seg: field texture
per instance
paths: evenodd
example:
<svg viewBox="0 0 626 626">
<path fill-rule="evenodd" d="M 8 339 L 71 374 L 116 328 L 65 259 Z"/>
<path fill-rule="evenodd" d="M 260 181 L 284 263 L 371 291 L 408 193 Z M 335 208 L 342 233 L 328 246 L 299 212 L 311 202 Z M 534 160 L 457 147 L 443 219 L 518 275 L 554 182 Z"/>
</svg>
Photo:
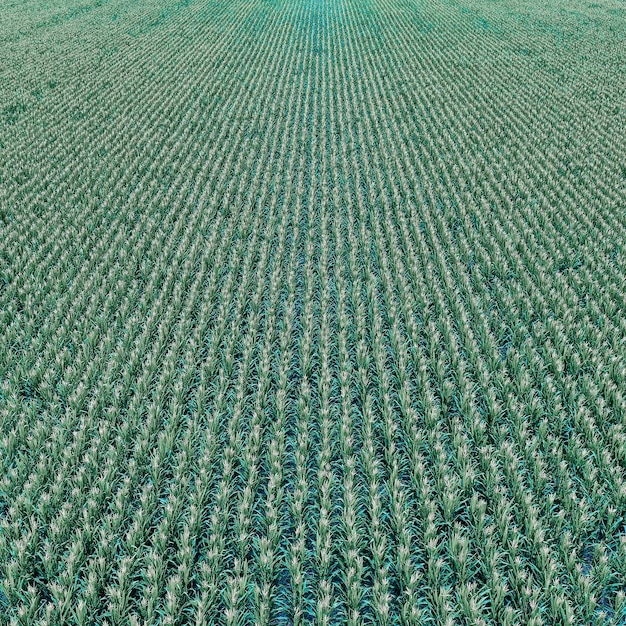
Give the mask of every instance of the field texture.
<svg viewBox="0 0 626 626">
<path fill-rule="evenodd" d="M 8 0 L 0 4 L 0 624 L 46 625 L 495 625 L 626 624 L 626 6 L 621 0 L 104 0 Z"/>
</svg>

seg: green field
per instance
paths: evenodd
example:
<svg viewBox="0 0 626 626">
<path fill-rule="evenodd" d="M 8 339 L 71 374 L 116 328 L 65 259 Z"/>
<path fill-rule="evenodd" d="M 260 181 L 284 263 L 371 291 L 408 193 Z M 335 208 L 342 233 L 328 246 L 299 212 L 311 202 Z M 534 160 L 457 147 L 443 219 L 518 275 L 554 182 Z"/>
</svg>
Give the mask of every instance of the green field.
<svg viewBox="0 0 626 626">
<path fill-rule="evenodd" d="M 620 0 L 5 0 L 0 5 L 0 625 L 330 625 L 524 626 L 626 624 L 626 4 Z"/>
</svg>

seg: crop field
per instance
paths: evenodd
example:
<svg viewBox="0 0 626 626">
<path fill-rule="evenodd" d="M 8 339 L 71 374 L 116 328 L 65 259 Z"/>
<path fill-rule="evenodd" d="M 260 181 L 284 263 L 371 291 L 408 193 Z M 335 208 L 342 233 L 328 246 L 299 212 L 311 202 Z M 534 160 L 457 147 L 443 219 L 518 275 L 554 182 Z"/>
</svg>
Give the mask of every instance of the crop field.
<svg viewBox="0 0 626 626">
<path fill-rule="evenodd" d="M 0 3 L 0 625 L 49 626 L 266 625 L 582 626 L 626 624 L 626 4 L 620 0 L 7 0 Z"/>
</svg>

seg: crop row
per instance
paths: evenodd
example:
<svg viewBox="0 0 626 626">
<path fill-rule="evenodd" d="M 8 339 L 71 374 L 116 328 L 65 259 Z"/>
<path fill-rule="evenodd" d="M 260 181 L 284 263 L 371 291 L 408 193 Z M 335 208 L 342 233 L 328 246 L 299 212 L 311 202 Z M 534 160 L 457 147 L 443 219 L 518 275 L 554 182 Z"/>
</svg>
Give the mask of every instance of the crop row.
<svg viewBox="0 0 626 626">
<path fill-rule="evenodd" d="M 620 94 L 624 72 L 603 70 L 619 43 L 620 14 L 577 1 L 552 8 L 472 2 L 238 0 L 138 3 L 117 0 L 65 8 L 13 5 L 16 28 L 0 28 L 0 46 L 40 51 L 41 64 L 33 69 L 21 58 L 1 69 L 0 208 L 0 619 L 13 624 L 460 624 L 619 624 L 626 616 L 626 400 L 625 323 L 626 151 Z M 590 16 L 588 51 L 575 28 L 575 10 Z"/>
</svg>

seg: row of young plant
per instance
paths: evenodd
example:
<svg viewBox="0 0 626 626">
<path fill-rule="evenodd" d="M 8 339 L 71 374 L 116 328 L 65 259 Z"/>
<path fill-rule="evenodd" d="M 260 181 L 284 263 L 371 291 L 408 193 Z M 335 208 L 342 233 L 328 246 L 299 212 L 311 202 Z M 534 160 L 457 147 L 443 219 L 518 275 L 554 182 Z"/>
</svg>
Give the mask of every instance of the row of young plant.
<svg viewBox="0 0 626 626">
<path fill-rule="evenodd" d="M 464 209 L 477 201 L 469 194 L 454 194 L 461 181 L 454 180 L 449 171 L 468 180 L 470 173 L 465 163 L 468 154 L 457 147 L 436 122 L 423 133 L 427 147 L 397 141 L 399 137 L 409 137 L 411 125 L 402 121 L 414 108 L 405 109 L 395 101 L 393 89 L 388 88 L 375 72 L 381 61 L 378 55 L 376 62 L 371 62 L 371 82 L 361 81 L 364 86 L 363 101 L 367 103 L 363 108 L 363 119 L 370 112 L 370 120 L 365 126 L 371 127 L 370 152 L 368 156 L 373 162 L 381 153 L 387 157 L 379 160 L 380 166 L 372 168 L 372 178 L 379 178 L 379 188 L 372 193 L 371 207 L 383 205 L 384 209 L 373 221 L 373 229 L 377 222 L 390 220 L 390 224 L 400 219 L 396 212 L 407 204 L 406 200 L 417 198 L 416 210 L 411 211 L 409 223 L 414 241 L 422 242 L 420 250 L 403 247 L 407 259 L 429 259 L 426 265 L 411 271 L 417 285 L 425 279 L 433 285 L 427 291 L 435 293 L 435 299 L 422 297 L 424 311 L 434 305 L 437 316 L 436 324 L 440 326 L 450 357 L 450 371 L 459 374 L 459 388 L 472 389 L 466 380 L 472 369 L 476 372 L 476 379 L 485 401 L 486 412 L 496 427 L 512 418 L 517 431 L 498 433 L 496 440 L 500 439 L 504 466 L 509 465 L 509 488 L 520 489 L 518 465 L 523 458 L 537 478 L 534 491 L 539 500 L 543 500 L 552 489 L 545 490 L 546 480 L 544 465 L 551 466 L 558 479 L 555 486 L 563 502 L 562 516 L 557 516 L 557 533 L 551 533 L 553 537 L 560 535 L 565 515 L 572 515 L 572 530 L 581 552 L 585 551 L 585 543 L 596 543 L 598 566 L 592 570 L 592 576 L 597 576 L 595 583 L 581 575 L 584 565 L 580 562 L 577 573 L 572 572 L 572 583 L 565 593 L 554 587 L 555 574 L 560 564 L 575 562 L 575 553 L 563 552 L 546 561 L 549 550 L 549 536 L 544 530 L 538 535 L 541 539 L 535 547 L 539 569 L 544 579 L 539 581 L 535 590 L 527 586 L 528 592 L 513 594 L 517 603 L 524 602 L 524 594 L 529 595 L 525 620 L 540 621 L 544 612 L 552 612 L 554 620 L 575 620 L 573 606 L 585 606 L 582 620 L 601 619 L 602 611 L 593 612 L 599 600 L 608 614 L 619 615 L 623 601 L 623 569 L 620 565 L 623 555 L 623 541 L 618 537 L 623 521 L 618 512 L 623 508 L 623 467 L 614 464 L 621 454 L 619 445 L 612 445 L 614 440 L 604 440 L 597 430 L 592 411 L 583 407 L 588 401 L 597 411 L 595 420 L 611 425 L 623 421 L 623 405 L 607 407 L 599 392 L 579 399 L 575 393 L 577 383 L 593 389 L 593 377 L 578 371 L 574 365 L 572 374 L 563 372 L 563 365 L 558 365 L 559 354 L 554 350 L 544 351 L 540 342 L 524 342 L 525 347 L 535 346 L 534 379 L 527 385 L 539 390 L 547 383 L 552 385 L 551 394 L 542 389 L 547 404 L 546 411 L 547 419 L 540 424 L 540 439 L 534 438 L 535 445 L 543 444 L 544 454 L 536 454 L 528 444 L 530 427 L 524 414 L 524 399 L 515 399 L 515 383 L 529 374 L 518 358 L 509 369 L 500 362 L 497 337 L 504 337 L 507 331 L 512 333 L 516 326 L 516 313 L 509 300 L 499 294 L 500 298 L 496 303 L 496 325 L 485 318 L 485 313 L 494 308 L 484 280 L 479 274 L 473 286 L 469 286 L 463 260 L 472 258 L 474 251 L 489 242 L 489 251 L 480 258 L 476 252 L 474 275 L 481 267 L 490 270 L 494 260 L 500 267 L 495 268 L 501 281 L 506 278 L 512 280 L 508 269 L 512 265 L 525 282 L 520 285 L 528 294 L 526 302 L 531 298 L 538 298 L 543 307 L 537 317 L 549 320 L 550 315 L 564 319 L 569 328 L 572 315 L 559 292 L 554 286 L 541 285 L 544 291 L 537 291 L 533 274 L 542 272 L 540 268 L 534 268 L 534 258 L 529 254 L 522 258 L 510 243 L 511 237 L 520 248 L 522 240 L 517 235 L 518 221 L 510 199 L 493 178 L 482 189 L 486 198 L 493 198 L 493 208 L 501 210 L 494 216 L 485 202 L 480 208 L 478 225 L 484 228 L 478 237 L 473 233 L 476 229 L 473 221 Z M 445 357 L 439 356 L 432 370 L 438 383 L 440 399 L 443 407 L 455 398 L 455 389 L 446 375 Z M 587 290 L 600 292 L 605 284 L 611 285 L 611 275 L 606 276 L 606 256 L 592 255 L 591 266 L 596 262 L 603 268 L 586 274 L 593 281 Z M 541 520 L 533 510 L 532 500 L 528 502 L 523 489 L 519 493 L 521 510 L 526 527 L 519 539 L 524 539 Z M 609 286 L 617 302 L 608 305 L 610 313 L 604 323 L 613 326 L 610 337 L 614 343 L 620 335 L 618 311 L 621 296 Z M 561 243 L 565 243 L 564 237 L 558 238 L 558 230 L 554 229 L 535 245 L 543 245 L 552 259 L 559 258 L 555 246 L 550 239 L 550 234 Z M 577 412 L 568 413 L 568 407 L 558 404 L 558 395 L 567 391 L 583 405 Z M 414 67 L 395 54 L 393 60 L 384 66 L 397 68 L 402 80 L 418 84 L 419 80 L 406 80 L 403 69 Z M 607 349 L 611 346 L 606 342 L 597 344 L 595 359 L 605 357 L 604 367 L 608 369 Z M 574 441 L 581 451 L 575 457 L 568 459 L 563 447 L 567 441 Z M 402 24 L 398 21 L 395 41 L 397 45 L 388 47 L 390 53 L 402 50 Z M 360 32 L 357 41 L 364 43 L 361 58 L 367 60 L 375 45 L 375 41 L 365 42 Z M 553 414 L 559 421 L 561 427 L 550 440 L 542 431 L 553 423 Z M 570 257 L 581 249 L 577 238 L 574 242 L 562 247 L 561 251 Z M 455 156 L 456 164 L 442 163 L 437 157 L 446 149 Z M 559 337 L 557 346 L 572 355 L 576 355 L 576 346 L 565 342 Z M 465 119 L 454 115 L 454 108 L 444 109 L 441 114 L 448 120 L 459 120 L 461 126 Z M 572 494 L 573 480 L 582 481 L 583 491 L 581 499 Z M 570 200 L 562 206 L 575 217 L 582 212 Z M 456 351 L 455 344 L 461 339 L 460 348 L 466 353 L 472 368 L 464 367 L 462 353 Z M 540 168 L 534 183 L 536 192 L 541 193 L 542 172 Z M 554 510 L 546 506 L 544 523 L 550 526 Z M 381 137 L 390 126 L 389 141 L 381 147 Z M 475 343 L 472 328 L 477 328 L 483 347 Z M 550 325 L 562 335 L 565 324 L 556 322 Z M 427 341 L 437 336 L 436 326 L 430 326 Z M 450 233 L 450 227 L 455 221 L 466 227 Z M 547 498 L 553 507 L 558 495 L 552 492 Z M 514 614 L 510 611 L 508 616 L 492 617 L 503 620 L 513 619 Z M 594 469 L 593 458 L 598 458 L 602 470 Z M 556 223 L 567 234 L 563 218 Z M 479 108 L 488 109 L 487 102 L 479 100 Z M 458 595 L 463 613 L 468 610 L 463 605 L 463 596 Z M 590 224 L 581 220 L 579 232 Z M 584 468 L 579 470 L 577 462 L 582 456 Z M 472 609 L 468 619 L 476 619 L 476 610 Z M 546 588 L 542 606 L 539 591 Z M 595 586 L 600 590 L 595 598 L 591 590 Z M 494 229 L 495 236 L 488 232 L 484 224 Z M 407 54 L 406 58 L 424 58 L 415 54 Z M 583 323 L 590 327 L 592 322 L 587 316 Z M 519 446 L 518 451 L 510 447 L 516 440 Z M 582 426 L 577 415 L 586 415 Z M 484 435 L 480 434 L 475 446 L 480 450 L 478 445 Z M 597 237 L 598 233 L 592 230 L 589 237 Z M 531 232 L 527 226 L 525 234 L 529 239 Z M 487 448 L 486 452 L 491 456 L 495 451 Z M 597 511 L 595 519 L 591 517 L 591 511 Z M 465 407 L 471 411 L 471 404 L 466 402 Z M 409 52 L 412 40 L 407 38 Z M 482 174 L 488 181 L 488 170 Z M 422 207 L 430 207 L 431 211 L 424 211 Z M 611 381 L 617 390 L 618 382 Z M 384 84 L 377 90 L 377 82 Z M 413 102 L 418 111 L 419 102 Z M 382 276 L 388 276 L 388 272 L 382 271 Z M 553 382 L 552 375 L 560 377 Z M 409 312 L 405 319 L 412 319 Z M 356 23 L 356 19 L 345 23 Z M 575 364 L 577 357 L 571 356 Z M 576 437 L 577 431 L 583 439 Z M 596 206 L 602 206 L 597 199 Z M 365 73 L 361 67 L 361 77 Z M 385 169 L 389 174 L 385 179 Z M 608 219 L 613 215 L 607 212 Z M 619 222 L 615 227 L 621 229 Z M 466 242 L 461 241 L 464 234 Z M 551 216 L 556 222 L 557 216 Z M 451 304 L 445 304 L 446 298 Z M 487 362 L 481 362 L 486 356 Z"/>
<path fill-rule="evenodd" d="M 0 580 L 12 624 L 305 624 L 561 624 L 619 623 L 626 609 L 624 338 L 623 202 L 615 121 L 589 124 L 587 140 L 596 154 L 579 178 L 562 161 L 577 158 L 569 143 L 593 113 L 587 102 L 576 102 L 565 119 L 561 100 L 538 108 L 539 98 L 558 90 L 550 73 L 522 58 L 497 64 L 502 39 L 476 29 L 468 14 L 434 0 L 420 5 L 381 0 L 369 11 L 350 0 L 337 3 L 285 3 L 262 11 L 257 2 L 236 2 L 229 14 L 198 1 L 109 67 L 107 99 L 89 100 L 79 87 L 105 84 L 95 73 L 74 77 L 45 116 L 46 133 L 28 116 L 15 122 L 5 147 L 16 163 L 40 150 L 51 154 L 49 170 L 3 192 L 12 217 L 0 224 L 4 279 L 1 313 Z M 68 93 L 93 106 L 92 118 L 72 119 Z M 512 49 L 537 35 L 523 28 L 508 32 Z"/>
<path fill-rule="evenodd" d="M 237 120 L 235 108 L 226 103 L 225 114 L 214 127 L 211 154 L 181 154 L 180 148 L 194 142 L 185 118 L 168 135 L 181 135 L 170 157 L 178 179 L 164 198 L 160 191 L 135 226 L 139 245 L 115 224 L 118 239 L 110 245 L 111 257 L 120 256 L 108 276 L 106 264 L 83 270 L 102 283 L 81 283 L 78 293 L 89 295 L 86 311 L 80 297 L 69 301 L 65 319 L 76 324 L 71 335 L 82 340 L 86 332 L 75 315 L 82 314 L 91 323 L 100 304 L 115 295 L 124 299 L 104 308 L 108 336 L 101 342 L 97 334 L 88 337 L 96 349 L 69 358 L 59 345 L 69 333 L 54 337 L 55 327 L 45 327 L 36 339 L 46 350 L 29 372 L 23 354 L 17 355 L 28 386 L 34 386 L 42 402 L 28 402 L 31 425 L 22 416 L 24 381 L 17 376 L 6 386 L 7 395 L 16 390 L 6 413 L 6 461 L 11 470 L 2 489 L 13 504 L 4 523 L 3 548 L 15 557 L 7 560 L 6 583 L 8 598 L 20 620 L 30 623 L 43 610 L 41 594 L 50 599 L 42 621 L 92 623 L 104 611 L 114 623 L 128 619 L 129 585 L 138 562 L 129 556 L 135 547 L 146 548 L 150 536 L 160 538 L 175 537 L 176 505 L 159 507 L 160 494 L 169 490 L 169 480 L 159 480 L 164 471 L 171 477 L 179 502 L 187 497 L 185 464 L 197 425 L 181 433 L 181 410 L 197 372 L 196 361 L 214 316 L 216 287 L 229 275 L 231 288 L 224 291 L 219 321 L 214 330 L 211 358 L 204 369 L 204 392 L 197 401 L 204 404 L 228 321 L 233 341 L 241 341 L 238 333 L 258 250 L 246 237 L 262 235 L 265 199 L 247 201 L 243 215 L 240 209 L 250 188 L 256 191 L 267 168 L 268 148 L 249 151 L 248 120 Z M 139 579 L 146 588 L 142 611 L 149 624 L 163 603 L 163 555 L 155 548 L 144 557 L 155 564 Z M 44 531 L 46 547 L 42 558 L 37 541 L 40 531 L 21 540 L 20 519 L 46 528 L 57 516 L 51 531 Z M 260 107 L 255 95 L 243 98 L 265 127 L 277 107 Z M 60 373 L 67 389 L 76 391 L 64 401 L 47 382 L 57 380 Z M 242 289 L 236 290 L 237 265 L 246 252 Z M 173 620 L 179 609 L 168 588 L 167 611 Z M 242 83 L 241 92 L 262 88 L 260 80 Z M 228 59 L 227 68 L 234 72 L 243 60 L 240 55 Z M 45 450 L 44 460 L 34 469 L 32 455 Z M 239 295 L 238 313 L 230 319 L 233 295 Z M 80 529 L 68 552 L 64 546 L 78 524 Z M 260 294 L 264 278 L 260 265 L 255 280 Z M 208 454 L 203 459 L 205 472 L 214 468 Z M 205 493 L 211 485 L 202 479 L 196 487 Z M 16 276 L 28 284 L 29 267 Z M 158 209 L 167 211 L 165 223 L 158 223 Z M 77 517 L 85 505 L 88 514 L 81 524 Z M 172 590 L 180 586 L 173 573 L 169 576 Z M 173 468 L 167 461 L 181 446 Z M 274 236 L 271 228 L 265 240 L 267 247 Z M 182 352 L 192 331 L 194 342 Z M 104 591 L 109 598 L 108 606 L 101 605 Z M 230 276 L 225 259 L 232 254 Z M 200 74 L 200 87 L 211 75 Z M 238 128 L 233 142 L 224 140 Z M 177 371 L 182 357 L 185 367 L 182 374 Z M 81 416 L 90 395 L 87 417 Z M 12 320 L 19 332 L 22 318 Z M 134 276 L 141 259 L 141 277 Z M 279 172 L 286 170 L 282 163 L 274 167 Z M 128 527 L 126 540 L 116 547 Z M 165 521 L 151 528 L 161 515 Z M 60 287 L 49 279 L 45 286 Z M 98 474 L 105 458 L 106 471 Z M 195 117 L 205 114 L 196 108 Z M 272 50 L 271 39 L 264 48 Z M 256 64 L 246 63 L 252 72 Z"/>
</svg>

